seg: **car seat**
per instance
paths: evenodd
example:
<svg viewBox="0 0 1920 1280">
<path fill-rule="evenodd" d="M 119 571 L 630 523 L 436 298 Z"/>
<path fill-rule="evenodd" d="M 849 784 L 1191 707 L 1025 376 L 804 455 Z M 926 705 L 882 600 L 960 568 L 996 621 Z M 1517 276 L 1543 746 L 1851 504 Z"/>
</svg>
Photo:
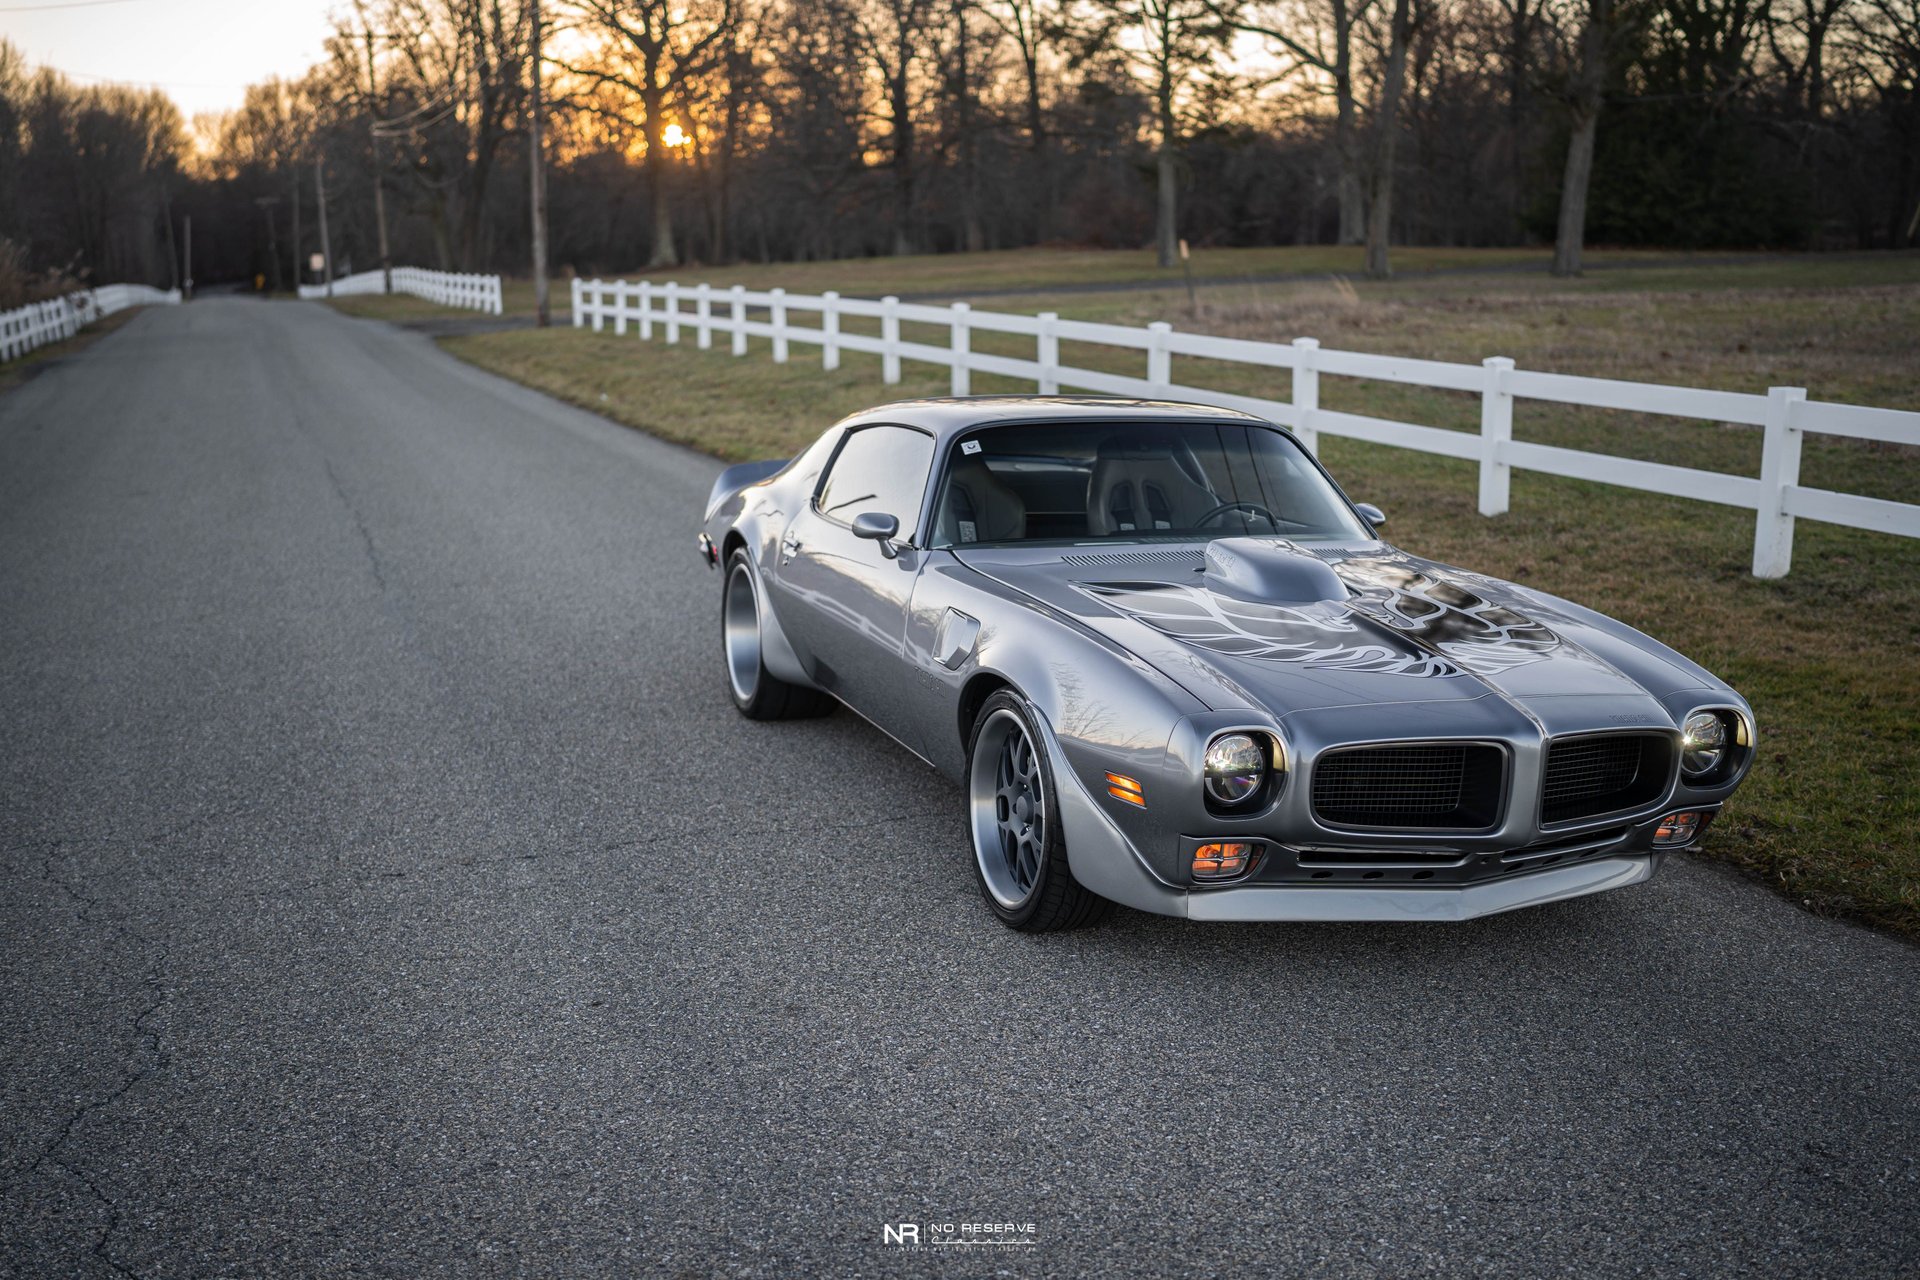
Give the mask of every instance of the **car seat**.
<svg viewBox="0 0 1920 1280">
<path fill-rule="evenodd" d="M 1026 505 L 1017 493 L 1000 481 L 983 462 L 975 459 L 956 462 L 949 475 L 936 529 L 938 545 L 960 545 L 972 543 L 1018 540 L 1026 536 Z"/>
<path fill-rule="evenodd" d="M 1210 486 L 1190 445 L 1174 437 L 1129 435 L 1109 438 L 1099 446 L 1090 477 L 1087 504 L 1089 530 L 1097 537 L 1126 532 L 1192 528 L 1222 503 Z"/>
</svg>

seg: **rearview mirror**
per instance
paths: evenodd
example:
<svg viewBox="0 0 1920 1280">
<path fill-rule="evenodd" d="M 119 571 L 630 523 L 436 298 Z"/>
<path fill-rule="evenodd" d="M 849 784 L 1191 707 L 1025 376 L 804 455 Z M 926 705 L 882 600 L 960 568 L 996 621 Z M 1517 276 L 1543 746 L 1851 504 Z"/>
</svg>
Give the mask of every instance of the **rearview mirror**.
<svg viewBox="0 0 1920 1280">
<path fill-rule="evenodd" d="M 882 553 L 891 558 L 896 554 L 892 543 L 899 531 L 899 522 L 895 516 L 882 512 L 865 512 L 855 517 L 851 527 L 856 537 L 880 542 Z"/>
<path fill-rule="evenodd" d="M 1355 508 L 1364 519 L 1377 528 L 1385 525 L 1387 518 L 1384 512 L 1376 505 L 1371 503 L 1361 502 L 1355 504 Z"/>
</svg>

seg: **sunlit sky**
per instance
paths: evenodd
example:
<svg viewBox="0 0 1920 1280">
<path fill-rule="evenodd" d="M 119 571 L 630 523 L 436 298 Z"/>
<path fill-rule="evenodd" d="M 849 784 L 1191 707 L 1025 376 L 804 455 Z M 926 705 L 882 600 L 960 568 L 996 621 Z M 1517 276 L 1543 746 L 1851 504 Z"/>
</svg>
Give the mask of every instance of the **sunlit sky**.
<svg viewBox="0 0 1920 1280">
<path fill-rule="evenodd" d="M 113 81 L 165 89 L 189 121 L 199 112 L 227 110 L 239 106 L 245 86 L 272 75 L 295 76 L 323 57 L 329 14 L 341 0 L 0 0 L 0 35 L 18 46 L 30 64 L 52 66 L 85 83 Z"/>
</svg>

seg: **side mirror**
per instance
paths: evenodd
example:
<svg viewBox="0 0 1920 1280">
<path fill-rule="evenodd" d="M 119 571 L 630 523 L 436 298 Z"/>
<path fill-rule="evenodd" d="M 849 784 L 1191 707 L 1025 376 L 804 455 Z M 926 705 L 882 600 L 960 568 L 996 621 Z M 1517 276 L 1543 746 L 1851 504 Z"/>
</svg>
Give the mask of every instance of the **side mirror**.
<svg viewBox="0 0 1920 1280">
<path fill-rule="evenodd" d="M 1361 502 L 1355 504 L 1355 510 L 1373 526 L 1377 528 L 1385 525 L 1387 521 L 1386 515 L 1376 504 Z"/>
<path fill-rule="evenodd" d="M 855 517 L 852 524 L 852 531 L 856 537 L 879 542 L 884 555 L 891 559 L 898 553 L 892 544 L 899 531 L 899 522 L 895 516 L 882 512 L 865 512 Z"/>
</svg>

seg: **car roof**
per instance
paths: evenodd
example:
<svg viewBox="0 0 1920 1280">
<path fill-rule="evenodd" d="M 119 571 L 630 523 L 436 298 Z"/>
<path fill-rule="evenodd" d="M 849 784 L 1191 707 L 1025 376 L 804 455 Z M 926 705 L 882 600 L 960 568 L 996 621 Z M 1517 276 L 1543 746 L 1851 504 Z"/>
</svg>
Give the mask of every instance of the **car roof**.
<svg viewBox="0 0 1920 1280">
<path fill-rule="evenodd" d="M 981 396 L 910 399 L 879 405 L 844 418 L 837 426 L 852 427 L 884 423 L 913 426 L 932 432 L 943 445 L 952 437 L 980 427 L 1006 423 L 1036 424 L 1081 421 L 1161 421 L 1170 425 L 1185 423 L 1197 426 L 1231 422 L 1272 426 L 1270 421 L 1232 409 L 1186 402 L 1092 396 L 985 395 Z"/>
</svg>

